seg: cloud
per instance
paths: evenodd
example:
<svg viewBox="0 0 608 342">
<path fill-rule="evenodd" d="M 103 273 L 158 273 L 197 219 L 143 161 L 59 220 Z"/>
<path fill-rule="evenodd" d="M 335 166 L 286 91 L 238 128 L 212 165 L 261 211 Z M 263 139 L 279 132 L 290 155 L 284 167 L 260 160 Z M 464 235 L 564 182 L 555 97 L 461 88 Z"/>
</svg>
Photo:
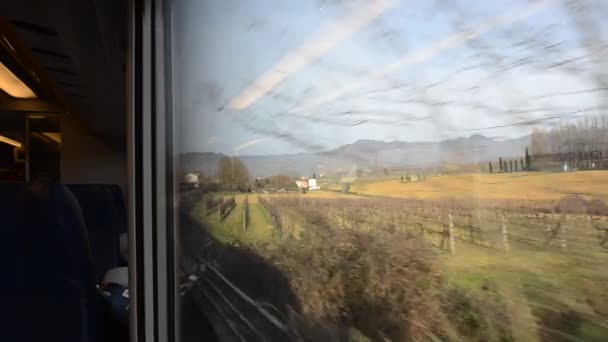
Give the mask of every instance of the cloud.
<svg viewBox="0 0 608 342">
<path fill-rule="evenodd" d="M 231 101 L 228 106 L 231 109 L 241 110 L 245 109 L 266 95 L 275 87 L 292 74 L 298 71 L 321 57 L 350 36 L 364 27 L 386 11 L 394 6 L 395 2 L 388 0 L 376 0 L 371 4 L 352 14 L 336 22 L 329 24 L 308 41 L 286 55 L 273 67 L 263 74 L 241 93 Z"/>
<path fill-rule="evenodd" d="M 376 71 L 371 72 L 357 81 L 352 82 L 346 87 L 333 92 L 305 103 L 301 106 L 290 109 L 289 112 L 292 113 L 305 110 L 315 106 L 326 104 L 367 85 L 370 80 L 384 80 L 384 77 L 388 76 L 404 68 L 428 61 L 441 52 L 460 46 L 484 33 L 494 29 L 514 23 L 529 17 L 543 9 L 553 1 L 541 1 L 533 2 L 514 11 L 508 14 L 496 16 L 482 23 L 472 30 L 459 32 L 450 35 L 424 48 L 405 55 L 400 59 Z"/>
</svg>

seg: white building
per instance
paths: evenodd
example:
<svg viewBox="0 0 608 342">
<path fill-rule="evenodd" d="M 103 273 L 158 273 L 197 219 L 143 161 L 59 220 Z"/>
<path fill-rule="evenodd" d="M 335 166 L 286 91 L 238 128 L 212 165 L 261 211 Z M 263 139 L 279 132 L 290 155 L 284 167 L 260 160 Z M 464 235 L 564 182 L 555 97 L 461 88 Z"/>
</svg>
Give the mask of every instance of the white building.
<svg viewBox="0 0 608 342">
<path fill-rule="evenodd" d="M 317 182 L 316 179 L 312 178 L 310 179 L 308 179 L 308 190 L 312 191 L 316 190 L 320 190 L 320 187 L 317 186 Z"/>
<path fill-rule="evenodd" d="M 306 177 L 301 177 L 301 178 L 296 180 L 295 182 L 298 188 L 301 189 L 307 189 L 308 187 L 308 183 L 309 179 Z"/>
<path fill-rule="evenodd" d="M 320 187 L 317 186 L 317 182 L 316 179 L 312 178 L 305 177 L 301 177 L 301 178 L 296 180 L 295 182 L 297 186 L 299 189 L 314 190 L 320 190 Z"/>
<path fill-rule="evenodd" d="M 184 176 L 184 183 L 189 184 L 198 184 L 199 178 L 197 174 L 191 173 L 189 173 Z"/>
</svg>

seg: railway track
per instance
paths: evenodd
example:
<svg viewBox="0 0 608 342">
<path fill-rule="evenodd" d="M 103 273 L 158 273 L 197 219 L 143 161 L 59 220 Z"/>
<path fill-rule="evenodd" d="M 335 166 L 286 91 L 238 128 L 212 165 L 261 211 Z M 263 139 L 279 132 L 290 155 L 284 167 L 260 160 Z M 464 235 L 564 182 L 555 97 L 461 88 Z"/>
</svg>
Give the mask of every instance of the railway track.
<svg viewBox="0 0 608 342">
<path fill-rule="evenodd" d="M 189 276 L 190 283 L 189 287 L 190 295 L 210 321 L 220 341 L 258 341 L 262 342 L 287 341 L 296 341 L 300 340 L 295 332 L 285 323 L 281 313 L 269 306 L 258 302 L 247 295 L 229 280 L 215 267 L 199 256 L 196 260 L 198 270 Z"/>
</svg>

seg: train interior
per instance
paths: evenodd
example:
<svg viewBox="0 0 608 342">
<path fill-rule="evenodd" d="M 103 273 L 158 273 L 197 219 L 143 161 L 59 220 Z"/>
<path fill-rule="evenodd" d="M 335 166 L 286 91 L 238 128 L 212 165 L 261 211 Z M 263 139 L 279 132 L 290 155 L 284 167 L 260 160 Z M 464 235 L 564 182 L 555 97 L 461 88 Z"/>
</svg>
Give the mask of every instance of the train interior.
<svg viewBox="0 0 608 342">
<path fill-rule="evenodd" d="M 121 1 L 81 0 L 40 1 L 25 0 L 0 2 L 0 196 L 3 233 L 2 259 L 9 276 L 2 286 L 6 297 L 3 315 L 9 318 L 1 340 L 29 341 L 46 339 L 54 333 L 64 341 L 84 340 L 83 336 L 102 336 L 103 340 L 120 341 L 129 339 L 128 315 L 127 188 L 126 118 L 127 4 Z M 112 300 L 104 304 L 104 295 Z"/>
</svg>

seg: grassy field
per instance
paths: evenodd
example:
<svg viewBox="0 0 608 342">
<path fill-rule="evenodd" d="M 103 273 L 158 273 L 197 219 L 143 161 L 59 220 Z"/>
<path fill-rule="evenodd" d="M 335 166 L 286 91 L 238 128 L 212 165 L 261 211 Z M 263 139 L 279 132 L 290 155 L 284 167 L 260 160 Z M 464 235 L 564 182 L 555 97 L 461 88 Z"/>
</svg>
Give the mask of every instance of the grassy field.
<svg viewBox="0 0 608 342">
<path fill-rule="evenodd" d="M 608 275 L 605 271 L 608 260 L 608 251 L 598 246 L 594 231 L 582 217 L 568 215 L 568 234 L 566 240 L 556 239 L 555 243 L 546 245 L 545 223 L 558 217 L 541 216 L 532 218 L 520 213 L 511 213 L 508 219 L 510 234 L 509 251 L 504 251 L 499 243 L 481 244 L 468 240 L 468 232 L 464 227 L 465 221 L 455 215 L 456 247 L 454 253 L 440 252 L 435 265 L 443 280 L 442 293 L 456 292 L 465 301 L 445 310 L 453 320 L 461 322 L 464 326 L 462 333 L 473 340 L 499 340 L 508 335 L 519 341 L 603 341 L 608 333 Z M 293 198 L 274 198 L 277 206 L 292 208 L 305 215 L 327 217 L 334 229 L 360 231 L 381 237 L 387 231 L 393 234 L 418 234 L 417 223 L 424 222 L 427 230 L 434 230 L 437 235 L 445 216 L 429 224 L 427 214 L 434 210 L 404 207 L 399 199 L 361 199 L 353 202 L 335 199 L 300 201 Z M 473 222 L 482 232 L 486 242 L 494 240 L 492 234 L 500 240 L 500 222 L 489 210 L 481 215 L 481 220 Z M 426 241 L 441 250 L 436 239 Z M 317 228 L 309 225 L 299 228 L 304 231 Z M 598 221 L 605 226 L 605 217 Z M 388 255 L 391 259 L 399 255 Z"/>
<path fill-rule="evenodd" d="M 221 224 L 215 212 L 205 216 L 202 209 L 195 207 L 194 214 L 219 241 L 231 244 L 248 244 L 271 260 L 289 275 L 303 302 L 321 317 L 326 307 L 356 304 L 349 315 L 358 310 L 366 317 L 369 304 L 375 311 L 377 303 L 357 302 L 379 291 L 374 298 L 393 310 L 399 310 L 390 294 L 399 294 L 399 288 L 386 288 L 384 283 L 394 281 L 408 288 L 408 281 L 394 280 L 394 270 L 407 263 L 424 245 L 435 249 L 435 257 L 429 257 L 428 266 L 437 281 L 432 286 L 439 294 L 425 293 L 429 302 L 439 300 L 440 310 L 461 340 L 482 341 L 605 341 L 608 336 L 608 250 L 598 244 L 598 233 L 592 225 L 607 227 L 607 215 L 538 213 L 523 208 L 506 210 L 509 233 L 509 250 L 502 249 L 501 217 L 506 211 L 492 208 L 479 209 L 442 207 L 439 200 L 449 198 L 466 202 L 472 200 L 501 200 L 519 203 L 523 200 L 553 201 L 572 194 L 604 201 L 608 199 L 608 171 L 590 171 L 569 173 L 465 174 L 430 178 L 422 182 L 405 184 L 397 180 L 359 181 L 350 189 L 365 196 L 325 191 L 294 195 L 248 195 L 250 223 L 246 231 L 242 229 L 244 195 L 236 195 L 237 205 Z M 455 252 L 451 253 L 432 236 L 439 237 L 447 226 L 447 209 L 454 217 Z M 359 278 L 368 279 L 355 292 L 356 299 L 347 299 L 349 284 Z M 353 320 L 352 325 L 371 336 L 370 331 L 384 328 Z M 547 228 L 567 227 L 549 244 Z M 269 199 L 275 209 L 266 211 L 258 196 Z M 481 237 L 470 235 L 467 226 L 476 227 Z M 408 236 L 413 235 L 420 241 L 413 244 Z M 426 230 L 421 239 L 419 233 L 423 225 Z M 370 272 L 381 272 L 373 278 Z M 347 302 L 334 303 L 338 299 Z"/>
<path fill-rule="evenodd" d="M 606 313 L 608 297 L 605 293 L 608 276 L 603 270 L 608 259 L 606 254 L 597 254 L 592 257 L 560 252 L 555 250 L 537 248 L 519 249 L 510 253 L 469 245 L 462 245 L 457 255 L 444 255 L 441 259 L 441 268 L 448 283 L 464 290 L 477 298 L 485 298 L 488 292 L 494 292 L 506 303 L 505 307 L 512 322 L 513 337 L 519 341 L 557 340 L 572 341 L 603 341 L 608 333 L 608 323 L 606 319 Z"/>
<path fill-rule="evenodd" d="M 273 227 L 269 216 L 262 206 L 258 204 L 257 196 L 236 195 L 235 198 L 237 203 L 228 216 L 220 223 L 218 218 L 218 214 L 215 210 L 207 216 L 202 208 L 203 202 L 198 203 L 194 208 L 194 216 L 206 226 L 211 235 L 220 241 L 226 243 L 233 243 L 236 241 L 248 242 L 263 241 L 268 241 L 272 239 L 273 231 Z M 243 201 L 248 197 L 250 221 L 246 230 L 243 230 Z"/>
<path fill-rule="evenodd" d="M 412 183 L 401 183 L 399 179 L 378 181 L 362 181 L 354 183 L 351 187 L 351 191 L 363 194 L 379 196 L 386 196 L 432 200 L 445 198 L 464 199 L 478 198 L 483 199 L 522 200 L 554 200 L 570 194 L 578 194 L 588 198 L 594 198 L 608 200 L 608 171 L 587 171 L 583 172 L 559 173 L 521 173 L 499 174 L 458 174 L 439 177 L 432 177 L 420 182 Z"/>
</svg>

